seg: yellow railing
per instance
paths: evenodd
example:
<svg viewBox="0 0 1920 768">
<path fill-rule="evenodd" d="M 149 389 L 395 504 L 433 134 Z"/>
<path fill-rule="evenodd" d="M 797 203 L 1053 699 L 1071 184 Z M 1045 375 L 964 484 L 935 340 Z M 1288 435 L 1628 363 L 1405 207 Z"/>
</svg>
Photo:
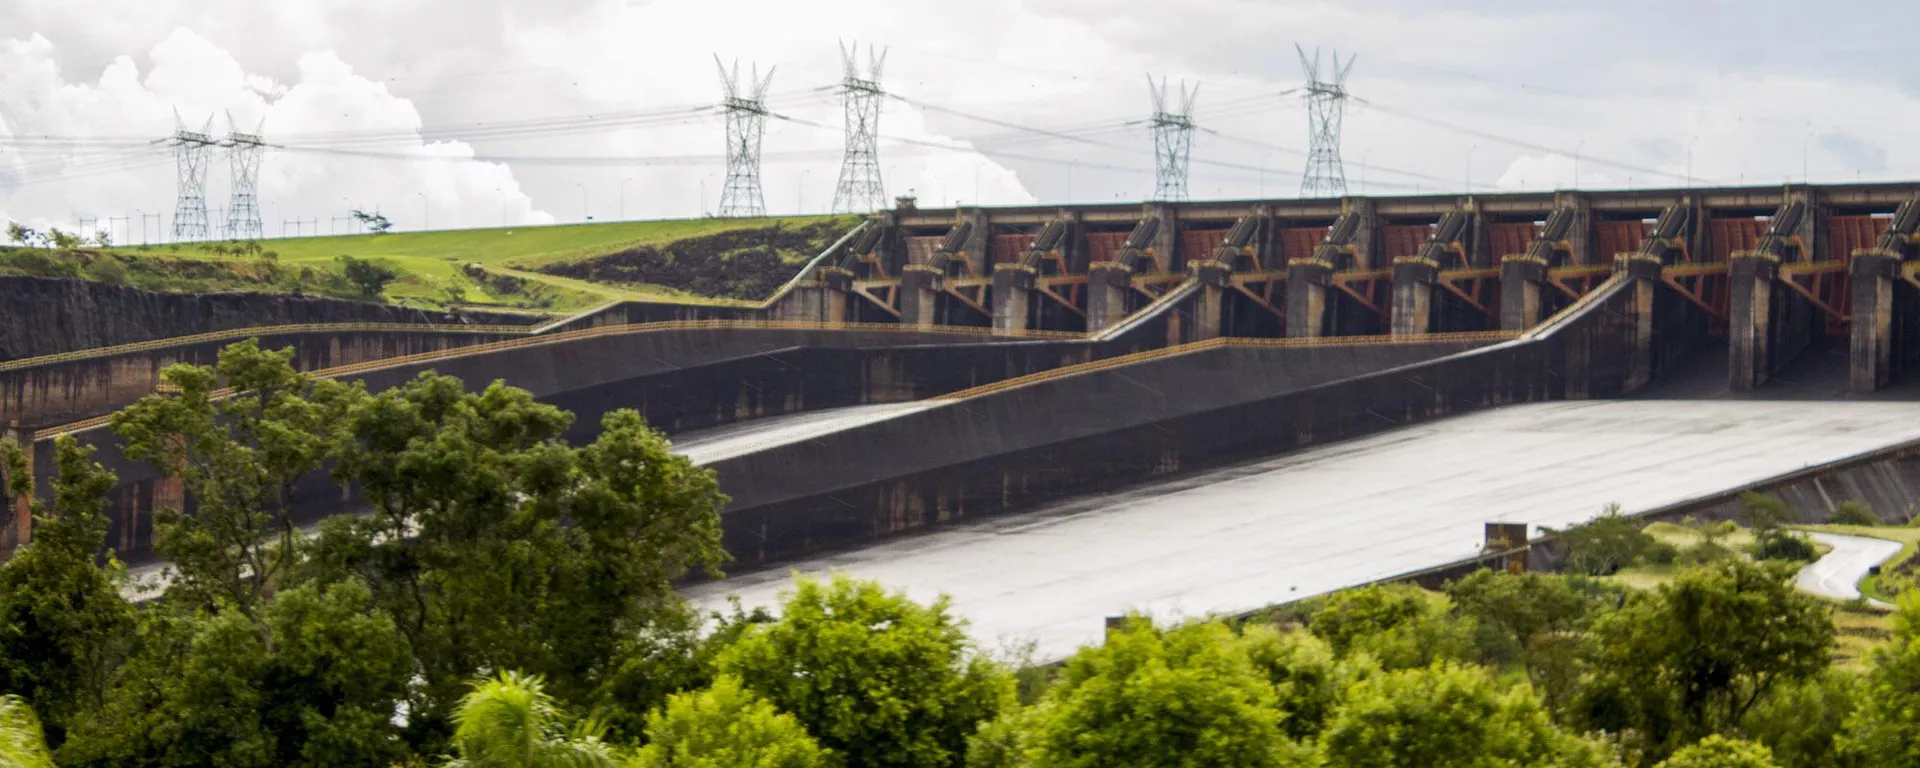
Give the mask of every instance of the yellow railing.
<svg viewBox="0 0 1920 768">
<path fill-rule="evenodd" d="M 256 336 L 322 332 L 342 333 L 351 332 L 394 332 L 423 331 L 447 333 L 521 335 L 530 333 L 533 326 L 496 326 L 387 323 L 307 323 L 233 329 L 87 349 L 0 362 L 0 371 L 15 370 L 76 360 L 105 357 L 210 341 L 247 338 Z"/>
<path fill-rule="evenodd" d="M 1007 339 L 1083 339 L 1083 334 L 1053 331 L 996 332 L 987 328 L 955 326 L 911 326 L 871 323 L 831 323 L 796 321 L 705 320 L 701 321 L 668 321 L 651 323 L 610 325 L 546 335 L 525 337 L 342 365 L 302 374 L 314 378 L 334 378 L 388 368 L 489 353 L 503 350 L 565 342 L 593 337 L 684 330 L 724 330 L 841 331 L 898 334 L 930 334 Z M 40 430 L 33 435 L 36 440 L 90 429 L 106 424 L 111 416 L 103 416 Z M 230 395 L 232 391 L 223 389 L 212 393 L 216 399 Z"/>
<path fill-rule="evenodd" d="M 1321 347 L 1342 346 L 1375 346 L 1397 344 L 1460 343 L 1487 343 L 1510 340 L 1519 337 L 1519 332 L 1488 331 L 1394 336 L 1388 335 L 1275 339 L 1223 337 L 1067 366 L 1011 378 L 939 396 L 940 400 L 964 400 L 1068 377 L 1211 350 L 1225 348 Z"/>
</svg>

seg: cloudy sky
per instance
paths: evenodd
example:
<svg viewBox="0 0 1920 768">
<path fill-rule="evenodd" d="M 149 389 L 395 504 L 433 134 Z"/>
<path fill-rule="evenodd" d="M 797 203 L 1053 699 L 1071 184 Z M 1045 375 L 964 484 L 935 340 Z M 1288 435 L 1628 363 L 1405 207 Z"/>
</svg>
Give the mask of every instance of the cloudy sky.
<svg viewBox="0 0 1920 768">
<path fill-rule="evenodd" d="M 266 234 L 328 232 L 349 208 L 379 209 L 403 229 L 695 216 L 715 208 L 725 176 L 724 119 L 709 108 L 723 97 L 713 57 L 773 67 L 769 121 L 763 147 L 766 204 L 772 213 L 825 211 L 838 173 L 840 40 L 886 47 L 883 86 L 894 95 L 881 114 L 881 164 L 889 194 L 914 193 L 926 204 L 1142 200 L 1154 187 L 1146 73 L 1199 84 L 1189 193 L 1195 198 L 1295 195 L 1309 133 L 1296 44 L 1357 54 L 1342 150 L 1355 194 L 1571 187 L 1646 187 L 1722 183 L 1911 178 L 1920 174 L 1920 147 L 1898 140 L 1920 125 L 1920 75 L 1904 40 L 1920 9 L 1900 1 L 1846 3 L 1484 0 L 1441 11 L 1420 0 L 1308 1 L 981 0 L 977 2 L 811 0 L 10 0 L 0 5 L 0 218 L 68 227 L 85 217 L 123 241 L 158 237 L 175 208 L 175 159 L 163 142 L 180 116 L 217 136 L 262 125 L 270 143 L 259 179 Z M 208 208 L 226 208 L 230 190 L 228 157 L 216 149 L 207 178 Z"/>
</svg>

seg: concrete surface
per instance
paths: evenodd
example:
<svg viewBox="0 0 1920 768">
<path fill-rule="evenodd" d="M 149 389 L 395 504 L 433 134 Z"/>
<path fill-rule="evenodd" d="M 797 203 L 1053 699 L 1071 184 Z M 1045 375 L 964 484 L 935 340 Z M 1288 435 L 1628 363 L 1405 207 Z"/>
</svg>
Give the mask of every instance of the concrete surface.
<svg viewBox="0 0 1920 768">
<path fill-rule="evenodd" d="M 1862 597 L 1856 585 L 1865 578 L 1870 568 L 1884 562 L 1898 553 L 1903 546 L 1899 542 L 1876 538 L 1815 532 L 1808 535 L 1815 541 L 1833 547 L 1826 555 L 1802 569 L 1796 578 L 1796 586 L 1802 590 L 1816 595 L 1841 600 L 1852 600 Z M 1876 605 L 1887 606 L 1883 601 L 1873 600 Z"/>
<path fill-rule="evenodd" d="M 941 401 L 917 401 L 913 402 L 859 405 L 768 417 L 690 432 L 672 438 L 674 452 L 689 457 L 694 463 L 703 465 L 736 455 L 801 441 L 840 430 L 847 429 L 940 405 Z"/>
<path fill-rule="evenodd" d="M 1559 527 L 1586 520 L 1616 501 L 1630 514 L 1920 437 L 1920 403 L 1776 403 L 1745 401 L 1587 401 L 1519 405 L 1457 417 L 1184 478 L 954 527 L 692 587 L 686 594 L 705 607 L 720 607 L 731 593 L 750 605 L 775 606 L 793 571 L 817 574 L 836 569 L 881 582 L 924 602 L 944 592 L 988 648 L 1031 640 L 1042 658 L 1058 658 L 1101 635 L 1104 617 L 1137 608 L 1162 617 L 1243 611 L 1443 564 L 1478 553 L 1485 521 L 1516 522 Z"/>
</svg>

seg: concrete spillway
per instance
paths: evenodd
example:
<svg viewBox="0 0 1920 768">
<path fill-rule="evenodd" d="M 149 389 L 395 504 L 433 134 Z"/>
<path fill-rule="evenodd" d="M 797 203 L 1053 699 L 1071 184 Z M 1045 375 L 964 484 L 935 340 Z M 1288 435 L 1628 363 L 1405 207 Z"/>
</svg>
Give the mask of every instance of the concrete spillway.
<svg viewBox="0 0 1920 768">
<path fill-rule="evenodd" d="M 903 403 L 871 404 L 828 409 L 769 417 L 685 433 L 672 439 L 674 453 L 686 456 L 697 464 L 703 465 L 742 454 L 787 444 L 921 410 L 938 405 L 940 401 L 915 401 Z"/>
<path fill-rule="evenodd" d="M 773 606 L 793 571 L 821 574 L 836 568 L 927 600 L 945 592 L 983 643 L 1034 641 L 1042 658 L 1061 657 L 1101 636 L 1104 617 L 1137 608 L 1161 616 L 1243 611 L 1452 562 L 1478 553 L 1485 522 L 1516 522 L 1559 527 L 1586 520 L 1614 502 L 1631 514 L 1698 497 L 1920 437 L 1920 403 L 1782 403 L 1742 401 L 1595 401 L 1521 405 L 1461 416 L 1111 494 L 1081 498 L 1024 514 L 988 519 L 692 587 L 688 596 L 706 607 L 719 607 L 733 593 L 750 606 Z"/>
</svg>

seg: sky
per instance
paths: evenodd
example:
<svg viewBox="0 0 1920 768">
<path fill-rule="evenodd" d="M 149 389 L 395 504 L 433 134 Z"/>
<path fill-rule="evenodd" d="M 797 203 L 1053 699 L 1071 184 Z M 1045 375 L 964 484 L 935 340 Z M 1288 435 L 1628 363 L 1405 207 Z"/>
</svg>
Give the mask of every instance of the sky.
<svg viewBox="0 0 1920 768">
<path fill-rule="evenodd" d="M 1155 189 L 1148 74 L 1197 87 L 1188 187 L 1191 199 L 1296 197 L 1309 141 L 1298 46 L 1356 56 L 1339 146 L 1353 195 L 1909 179 L 1920 175 L 1920 146 L 1898 140 L 1920 121 L 1920 66 L 1904 51 L 1904 31 L 1920 24 L 1920 8 L 1904 2 L 1796 3 L 1765 1 L 1480 2 L 1227 0 L 886 0 L 275 0 L 9 0 L 0 6 L 0 220 L 107 231 L 117 243 L 165 238 L 178 196 L 175 152 L 165 141 L 180 124 L 218 139 L 259 129 L 268 143 L 257 181 L 266 235 L 346 231 L 348 210 L 380 211 L 401 230 L 689 217 L 715 212 L 726 177 L 724 92 L 714 58 L 772 71 L 761 173 L 767 210 L 775 214 L 827 212 L 840 171 L 842 45 L 885 48 L 879 162 L 888 195 L 915 194 L 923 206 L 1142 201 Z M 218 220 L 233 191 L 228 151 L 214 147 L 206 171 L 206 204 Z"/>
</svg>

